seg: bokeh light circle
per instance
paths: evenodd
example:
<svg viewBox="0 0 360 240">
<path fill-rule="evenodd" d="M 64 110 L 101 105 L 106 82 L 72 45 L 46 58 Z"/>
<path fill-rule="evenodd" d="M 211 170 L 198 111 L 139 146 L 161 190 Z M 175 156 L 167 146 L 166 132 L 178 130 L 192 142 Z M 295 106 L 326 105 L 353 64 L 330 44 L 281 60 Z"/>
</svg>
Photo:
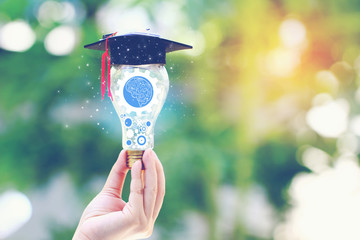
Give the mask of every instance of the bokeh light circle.
<svg viewBox="0 0 360 240">
<path fill-rule="evenodd" d="M 306 29 L 303 23 L 296 19 L 286 19 L 286 20 L 282 22 L 280 27 L 279 30 L 279 35 L 282 42 L 285 47 L 287 47 L 291 48 L 301 46 L 306 40 Z"/>
<path fill-rule="evenodd" d="M 8 23 L 4 25 L 1 29 L 0 34 L 0 47 L 6 50 L 10 51 L 19 52 L 23 52 L 27 50 L 35 43 L 36 37 L 34 32 L 29 24 L 23 20 L 17 20 Z"/>
<path fill-rule="evenodd" d="M 48 52 L 53 55 L 60 56 L 67 55 L 71 53 L 75 48 L 77 41 L 77 37 L 76 30 L 72 27 L 63 25 L 55 28 L 47 34 L 46 38 L 45 39 L 45 47 Z"/>
</svg>

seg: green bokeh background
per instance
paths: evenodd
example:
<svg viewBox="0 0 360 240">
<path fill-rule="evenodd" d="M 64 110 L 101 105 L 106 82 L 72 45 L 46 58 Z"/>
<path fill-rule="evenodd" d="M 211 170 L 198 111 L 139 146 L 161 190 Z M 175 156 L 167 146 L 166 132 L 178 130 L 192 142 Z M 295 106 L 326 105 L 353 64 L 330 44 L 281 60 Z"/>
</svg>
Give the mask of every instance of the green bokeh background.
<svg viewBox="0 0 360 240">
<path fill-rule="evenodd" d="M 172 1 L 180 6 L 187 25 L 181 26 L 202 34 L 204 50 L 196 56 L 180 53 L 168 55 L 167 64 L 171 85 L 168 97 L 156 125 L 155 150 L 164 166 L 166 177 L 166 193 L 165 202 L 156 224 L 159 229 L 158 239 L 169 239 L 172 233 L 184 227 L 180 220 L 184 213 L 194 211 L 203 215 L 209 227 L 209 239 L 225 239 L 217 235 L 215 225 L 221 208 L 217 203 L 219 186 L 229 185 L 245 191 L 252 186 L 259 185 L 263 188 L 279 219 L 288 206 L 287 189 L 295 173 L 310 171 L 300 163 L 299 150 L 304 144 L 320 147 L 331 155 L 336 154 L 336 139 L 322 138 L 304 124 L 305 133 L 299 135 L 291 124 L 296 113 L 305 112 L 311 107 L 312 97 L 322 92 L 346 98 L 354 107 L 352 111 L 357 111 L 353 96 L 358 83 L 358 77 L 354 68 L 355 59 L 360 55 L 359 40 L 360 2 L 355 0 L 329 1 L 262 0 L 224 1 L 203 0 L 191 1 Z M 99 79 L 100 73 L 100 53 L 84 50 L 82 46 L 99 38 L 103 33 L 96 23 L 95 13 L 106 1 L 72 1 L 75 5 L 80 3 L 85 12 L 84 19 L 73 24 L 80 30 L 79 41 L 74 51 L 67 56 L 53 56 L 44 49 L 45 35 L 61 23 L 56 22 L 46 27 L 40 25 L 36 17 L 36 10 L 43 1 L 19 0 L 1 0 L 0 5 L 0 24 L 19 19 L 25 19 L 35 29 L 37 40 L 29 50 L 19 53 L 0 50 L 0 192 L 12 188 L 25 192 L 42 187 L 59 172 L 69 173 L 78 191 L 79 197 L 85 206 L 94 195 L 87 187 L 92 178 L 106 177 L 121 149 L 120 124 L 109 99 L 101 100 Z M 284 77 L 270 76 L 259 62 L 259 58 L 279 45 L 278 29 L 282 21 L 290 17 L 298 19 L 306 26 L 308 43 L 301 57 L 301 61 L 291 75 Z M 333 71 L 340 81 L 340 89 L 336 94 L 315 82 L 316 73 L 324 69 Z M 242 221 L 234 222 L 235 227 L 228 239 L 272 239 L 256 236 L 247 230 Z M 295 113 L 282 119 L 268 112 L 284 96 L 296 99 L 276 114 L 296 109 Z M 57 226 L 55 221 L 50 228 L 54 239 L 70 239 L 77 225 L 70 227 Z M 160 0 L 143 1 L 127 1 L 127 8 L 142 7 L 151 16 L 154 12 L 154 6 L 164 4 Z M 82 120 L 73 122 L 69 111 L 59 120 L 54 117 L 61 106 L 74 106 L 80 113 L 84 111 Z M 346 62 L 350 68 L 336 67 L 336 62 Z M 127 179 L 125 199 L 128 193 L 129 178 Z M 112 1 L 114 5 L 122 1 Z"/>
</svg>

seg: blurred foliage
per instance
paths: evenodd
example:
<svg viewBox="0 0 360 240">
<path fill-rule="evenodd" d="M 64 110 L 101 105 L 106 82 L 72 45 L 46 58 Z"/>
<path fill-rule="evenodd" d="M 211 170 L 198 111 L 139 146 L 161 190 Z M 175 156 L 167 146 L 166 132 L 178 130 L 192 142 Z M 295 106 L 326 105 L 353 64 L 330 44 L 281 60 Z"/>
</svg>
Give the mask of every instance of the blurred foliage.
<svg viewBox="0 0 360 240">
<path fill-rule="evenodd" d="M 317 71 L 329 68 L 340 80 L 340 93 L 345 97 L 349 97 L 349 90 L 359 86 L 358 78 L 353 70 L 345 71 L 343 66 L 334 64 L 338 61 L 345 61 L 352 65 L 360 53 L 358 20 L 360 16 L 360 2 L 354 0 L 332 1 L 258 0 L 230 1 L 201 0 L 197 1 L 183 1 L 181 12 L 187 19 L 185 28 L 189 28 L 202 34 L 203 46 L 195 44 L 195 48 L 204 47 L 204 51 L 196 56 L 177 54 L 168 56 L 167 63 L 171 85 L 167 101 L 158 120 L 155 150 L 163 163 L 166 175 L 166 197 L 158 221 L 160 227 L 168 230 L 161 233 L 164 240 L 169 238 L 172 229 L 178 228 L 182 215 L 190 210 L 200 212 L 208 219 L 210 239 L 215 239 L 217 213 L 222 209 L 216 204 L 218 188 L 224 184 L 233 186 L 238 189 L 246 189 L 257 183 L 265 188 L 269 199 L 279 213 L 286 207 L 286 190 L 293 176 L 300 171 L 306 171 L 297 158 L 297 149 L 307 143 L 319 146 L 330 154 L 334 153 L 335 140 L 321 138 L 308 128 L 306 134 L 299 136 L 292 124 L 298 113 L 304 113 L 310 108 L 312 97 L 323 91 L 330 91 L 313 80 Z M 101 101 L 99 94 L 100 54 L 86 52 L 81 46 L 98 38 L 104 33 L 97 27 L 95 15 L 104 2 L 91 0 L 70 1 L 82 5 L 86 13 L 85 19 L 75 24 L 80 28 L 81 37 L 76 49 L 70 55 L 61 57 L 53 56 L 45 51 L 42 37 L 27 52 L 15 53 L 0 49 L 0 189 L 10 186 L 20 189 L 32 189 L 46 183 L 55 173 L 62 171 L 69 172 L 80 191 L 94 177 L 107 175 L 121 148 L 121 138 L 110 132 L 119 130 L 120 124 L 104 125 L 110 133 L 105 133 L 92 119 L 68 124 L 55 118 L 53 112 L 62 106 L 69 105 L 80 106 L 90 99 L 87 108 L 91 105 L 112 107 L 107 100 Z M 307 45 L 301 56 L 300 64 L 287 76 L 271 75 L 266 56 L 281 45 L 278 34 L 281 22 L 288 17 L 298 18 L 306 26 Z M 45 36 L 51 29 L 41 26 L 37 21 L 35 14 L 40 1 L 21 0 L 0 2 L 0 24 L 20 18 L 28 20 L 39 36 Z M 137 0 L 128 2 L 128 8 L 139 6 L 145 9 L 154 18 L 154 6 L 163 2 L 156 0 L 149 1 Z M 232 234 L 232 239 L 264 239 L 250 235 L 240 221 Z M 70 239 L 73 229 L 53 228 L 53 239 Z M 276 108 L 276 104 L 285 98 L 290 101 L 286 107 Z M 91 198 L 85 190 L 84 202 Z M 109 110 L 104 113 L 105 117 L 110 117 Z M 125 195 L 129 192 L 127 179 Z M 279 115 L 289 112 L 284 118 Z"/>
<path fill-rule="evenodd" d="M 264 185 L 269 195 L 270 199 L 275 206 L 281 208 L 286 204 L 286 192 L 284 192 L 294 175 L 300 171 L 307 171 L 307 169 L 299 165 L 296 159 L 296 154 L 297 148 L 295 144 L 291 144 L 291 142 L 287 142 L 272 140 L 261 145 L 256 149 L 254 159 L 255 163 L 254 170 L 255 178 L 263 185 Z M 276 186 L 271 184 L 276 183 Z M 278 166 L 275 168 L 272 166 Z"/>
</svg>

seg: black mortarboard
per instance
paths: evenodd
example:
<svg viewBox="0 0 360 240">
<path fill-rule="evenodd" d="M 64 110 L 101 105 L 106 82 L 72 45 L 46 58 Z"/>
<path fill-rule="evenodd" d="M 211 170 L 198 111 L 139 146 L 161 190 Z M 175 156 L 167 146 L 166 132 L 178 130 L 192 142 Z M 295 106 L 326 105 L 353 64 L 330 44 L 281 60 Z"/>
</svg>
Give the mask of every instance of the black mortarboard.
<svg viewBox="0 0 360 240">
<path fill-rule="evenodd" d="M 110 36 L 114 34 L 110 34 L 104 35 L 102 39 L 97 42 L 83 46 L 86 48 L 96 50 L 106 51 L 106 39 L 108 38 L 107 46 L 110 53 L 111 64 L 136 65 L 151 64 L 166 64 L 166 53 L 172 52 L 178 50 L 191 49 L 191 46 L 161 38 L 157 35 L 153 35 L 140 33 L 132 33 L 118 36 Z"/>
</svg>

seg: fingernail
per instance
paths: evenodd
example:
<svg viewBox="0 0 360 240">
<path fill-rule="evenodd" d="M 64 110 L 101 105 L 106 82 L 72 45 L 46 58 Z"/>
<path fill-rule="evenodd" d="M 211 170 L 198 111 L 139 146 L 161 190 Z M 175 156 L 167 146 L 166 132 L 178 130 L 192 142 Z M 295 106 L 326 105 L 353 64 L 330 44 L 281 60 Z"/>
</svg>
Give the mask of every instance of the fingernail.
<svg viewBox="0 0 360 240">
<path fill-rule="evenodd" d="M 152 149 L 146 149 L 144 153 L 144 157 L 146 154 L 147 157 L 151 157 L 152 151 Z"/>
<path fill-rule="evenodd" d="M 119 154 L 119 156 L 126 150 L 122 149 Z"/>
</svg>

